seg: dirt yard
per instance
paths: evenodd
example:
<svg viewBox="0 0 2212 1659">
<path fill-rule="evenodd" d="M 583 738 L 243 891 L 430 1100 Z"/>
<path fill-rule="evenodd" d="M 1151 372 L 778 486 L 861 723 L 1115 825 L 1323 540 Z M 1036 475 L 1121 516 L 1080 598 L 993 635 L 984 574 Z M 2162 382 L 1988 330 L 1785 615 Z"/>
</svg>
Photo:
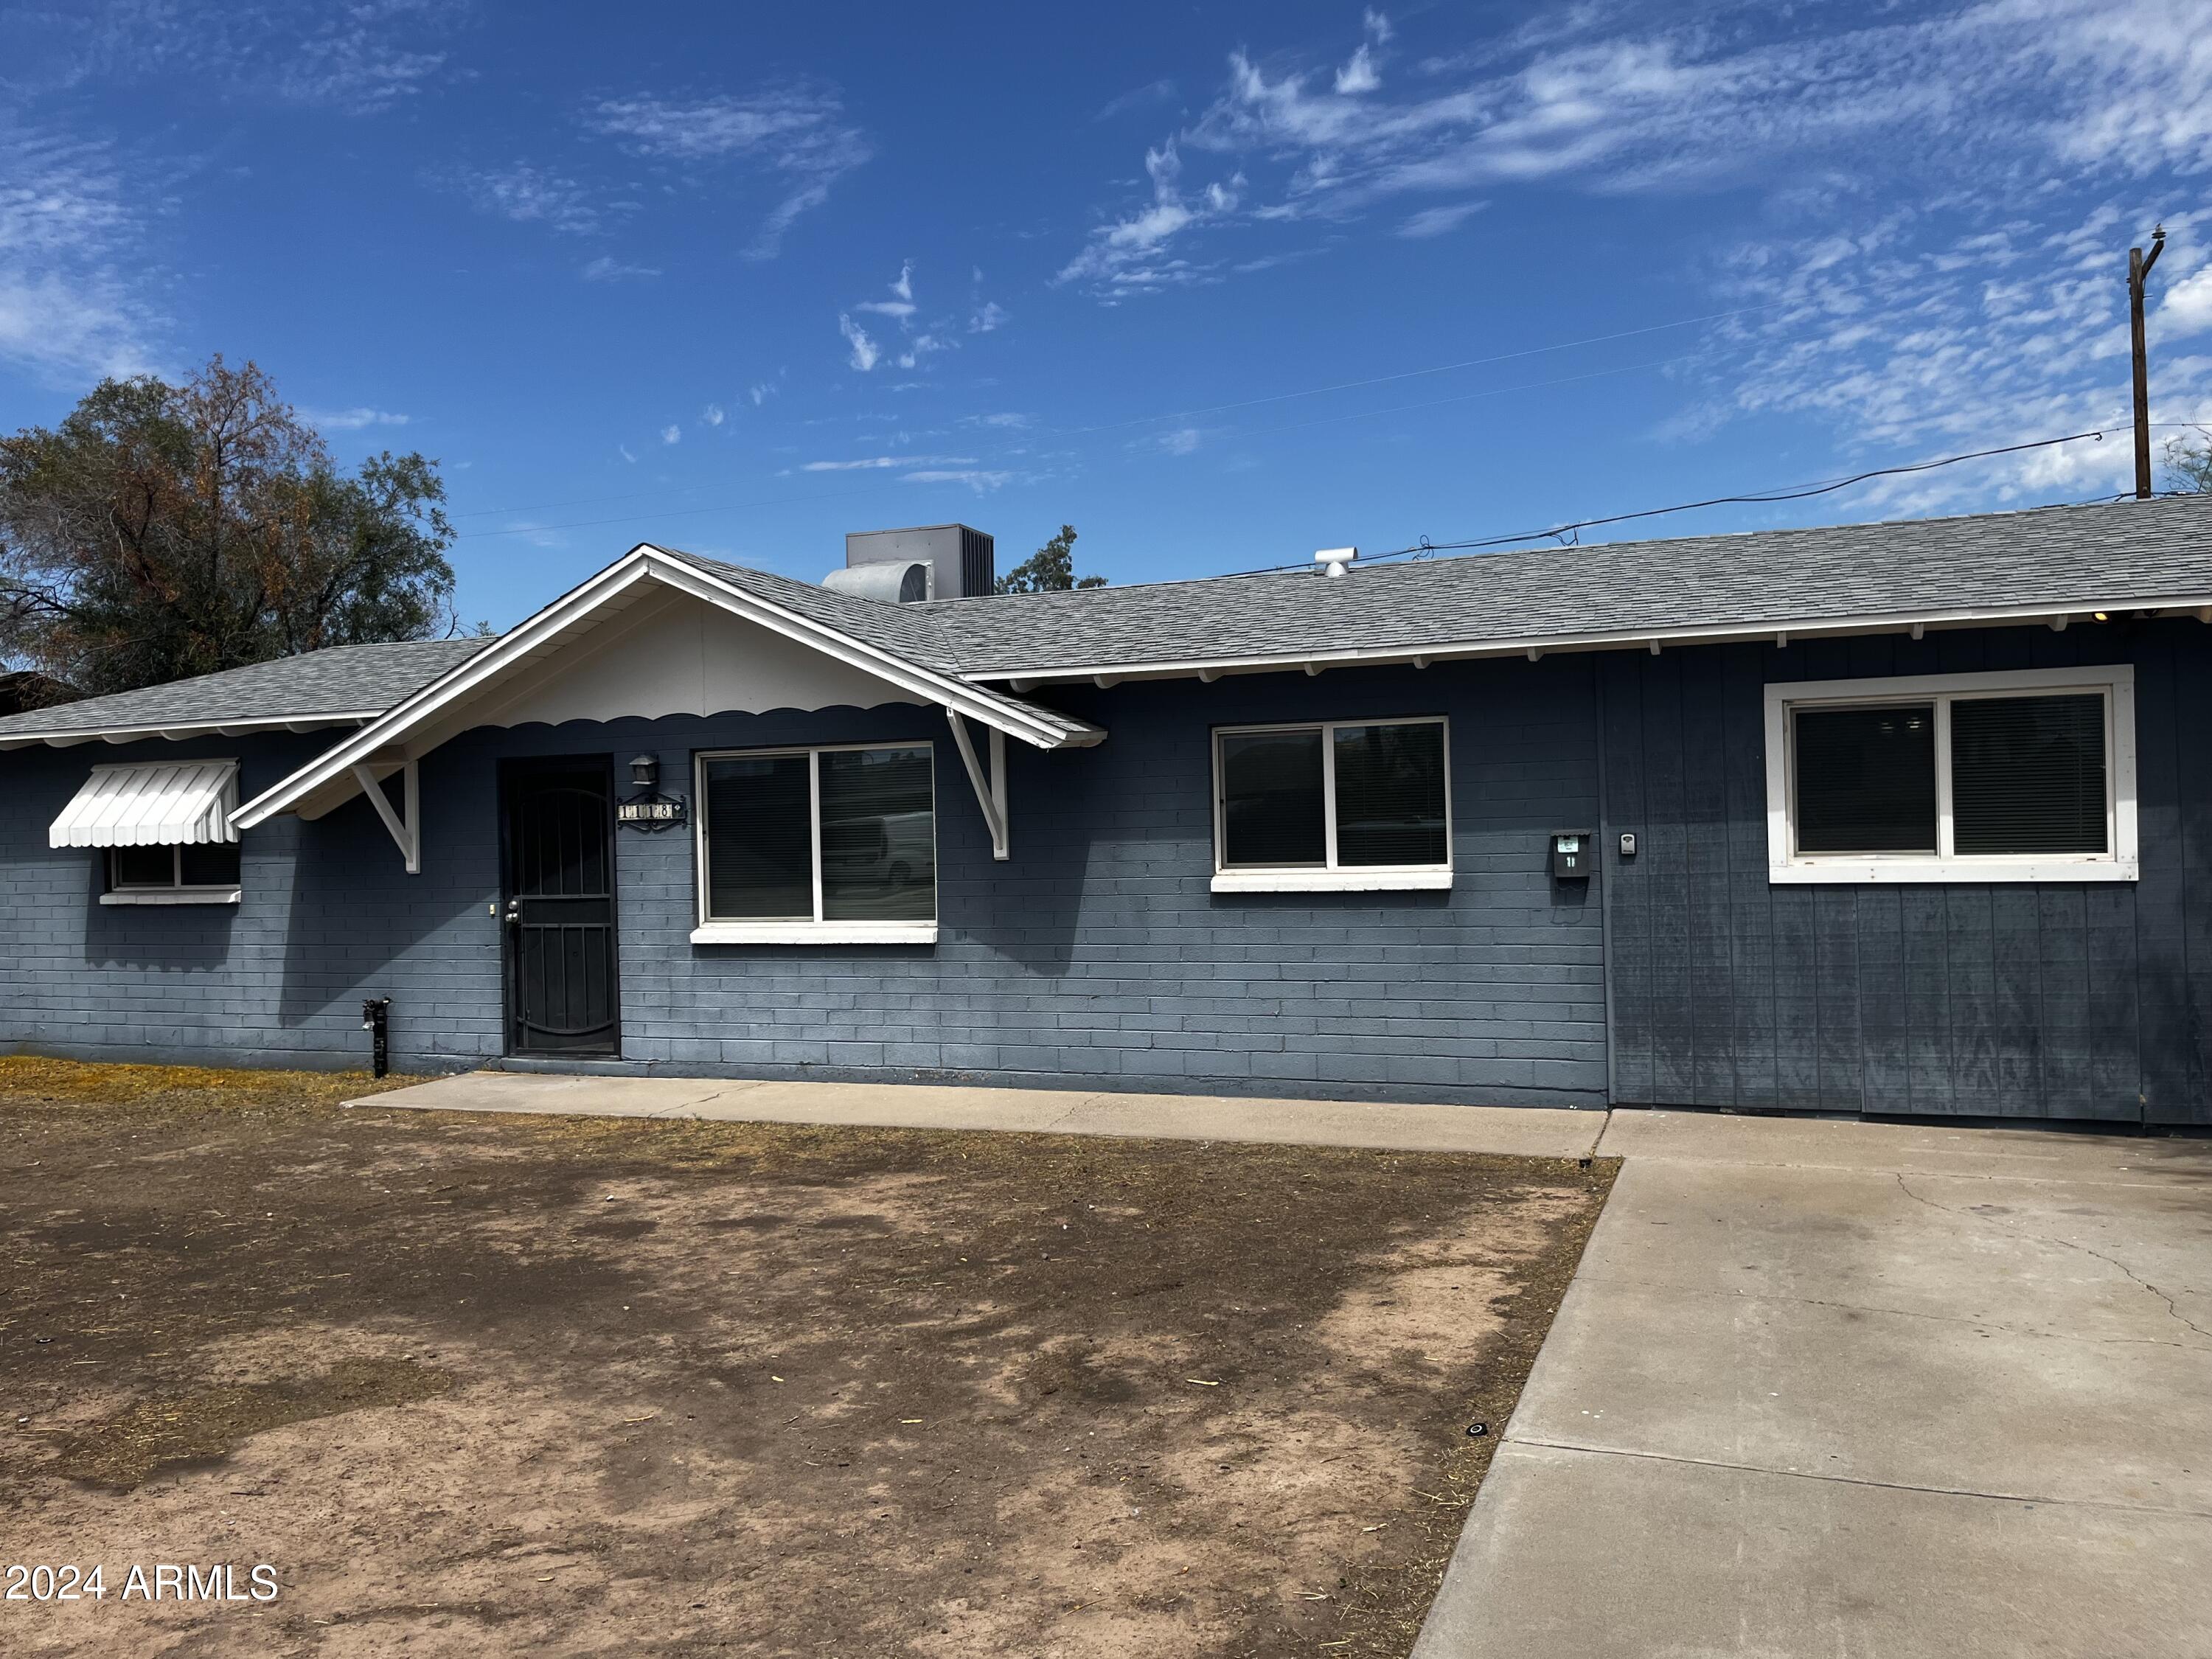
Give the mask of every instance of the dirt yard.
<svg viewBox="0 0 2212 1659">
<path fill-rule="evenodd" d="M 0 1062 L 0 1564 L 103 1568 L 103 1600 L 0 1601 L 0 1651 L 11 1655 L 757 1655 L 1089 1659 L 1249 1655 L 1403 1656 L 1613 1174 L 1606 1164 L 1096 1139 L 431 1115 L 342 1105 L 367 1079 Z M 231 1565 L 227 1601 L 120 1599 L 131 1565 Z M 275 1600 L 249 1599 L 255 1565 L 274 1567 Z"/>
</svg>

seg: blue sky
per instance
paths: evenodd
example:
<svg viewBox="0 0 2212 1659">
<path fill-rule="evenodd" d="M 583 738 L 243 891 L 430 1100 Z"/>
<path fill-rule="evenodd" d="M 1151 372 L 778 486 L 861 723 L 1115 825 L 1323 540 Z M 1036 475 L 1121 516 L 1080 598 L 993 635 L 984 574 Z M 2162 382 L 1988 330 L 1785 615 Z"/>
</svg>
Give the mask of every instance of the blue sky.
<svg viewBox="0 0 2212 1659">
<path fill-rule="evenodd" d="M 815 578 L 841 559 L 843 531 L 963 519 L 998 535 L 1002 568 L 1072 520 L 1083 566 L 1128 582 L 1305 560 L 1316 547 L 1455 540 L 2125 422 L 2124 249 L 2162 217 L 2173 240 L 2154 280 L 2154 414 L 2162 422 L 2212 419 L 2212 4 L 2201 0 L 1987 0 L 1978 4 L 1180 5 L 762 8 L 246 0 L 15 1 L 0 16 L 0 427 L 53 421 L 101 372 L 181 372 L 214 351 L 259 362 L 348 459 L 390 445 L 440 458 L 453 497 L 462 614 L 505 625 L 641 538 Z M 1778 506 L 1682 514 L 1637 533 L 1677 533 L 2084 499 L 2127 488 L 2128 447 L 2114 437 Z"/>
</svg>

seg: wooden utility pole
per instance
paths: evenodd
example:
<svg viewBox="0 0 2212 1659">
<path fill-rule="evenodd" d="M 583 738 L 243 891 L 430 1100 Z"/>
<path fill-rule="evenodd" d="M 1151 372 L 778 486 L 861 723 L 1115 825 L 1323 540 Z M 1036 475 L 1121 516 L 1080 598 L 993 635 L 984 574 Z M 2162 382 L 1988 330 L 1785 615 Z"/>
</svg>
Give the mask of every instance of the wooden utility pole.
<svg viewBox="0 0 2212 1659">
<path fill-rule="evenodd" d="M 2129 284 L 2132 358 L 2136 477 L 2136 498 L 2148 500 L 2153 493 L 2145 321 L 2145 281 L 2162 251 L 2166 234 L 2161 226 L 2155 227 L 2148 258 L 2140 246 L 2129 250 Z"/>
</svg>

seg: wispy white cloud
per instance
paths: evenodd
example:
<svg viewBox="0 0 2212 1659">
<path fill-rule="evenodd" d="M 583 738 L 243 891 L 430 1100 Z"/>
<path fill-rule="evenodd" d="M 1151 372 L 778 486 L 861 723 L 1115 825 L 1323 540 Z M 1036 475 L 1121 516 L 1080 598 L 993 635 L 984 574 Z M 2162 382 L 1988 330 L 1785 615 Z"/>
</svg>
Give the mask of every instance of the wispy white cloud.
<svg viewBox="0 0 2212 1659">
<path fill-rule="evenodd" d="M 1002 411 L 963 416 L 961 422 L 965 424 L 1012 430 L 1024 429 L 1034 424 L 1036 416 L 1028 413 L 1011 411 Z"/>
<path fill-rule="evenodd" d="M 1913 179 L 1913 193 L 2035 191 L 2054 170 L 2126 179 L 2161 166 L 2192 173 L 2212 170 L 2212 9 L 2202 0 L 1973 0 L 1941 10 L 1788 11 L 1729 0 L 1686 21 L 1602 4 L 1557 9 L 1520 33 L 1385 87 L 1382 48 L 1397 33 L 1378 12 L 1367 15 L 1354 55 L 1334 69 L 1232 52 L 1225 85 L 1195 118 L 1146 152 L 1149 199 L 1109 219 L 1060 272 L 1105 300 L 1220 278 L 1224 262 L 1206 246 L 1219 232 L 1357 218 L 1383 204 L 1531 185 L 1615 194 L 1694 191 L 1752 185 L 1786 193 L 1814 177 L 1860 177 L 1871 147 Z M 1416 236 L 1443 222 L 1417 209 L 1403 227 Z"/>
<path fill-rule="evenodd" d="M 1009 313 L 995 301 L 987 301 L 971 312 L 968 331 L 978 334 L 994 332 L 1009 320 Z"/>
<path fill-rule="evenodd" d="M 1171 456 L 1184 456 L 1193 453 L 1200 447 L 1204 435 L 1199 428 L 1183 427 L 1149 434 L 1140 441 L 1142 447 Z"/>
<path fill-rule="evenodd" d="M 710 403 L 703 410 L 701 417 L 703 422 L 711 428 L 718 428 L 723 425 L 726 418 L 725 411 L 719 404 Z"/>
<path fill-rule="evenodd" d="M 411 423 L 410 416 L 364 406 L 335 410 L 319 410 L 303 409 L 298 411 L 308 423 L 323 431 L 356 430 L 376 427 L 404 426 Z"/>
<path fill-rule="evenodd" d="M 846 313 L 840 313 L 839 329 L 850 349 L 848 362 L 854 369 L 866 374 L 884 362 L 899 368 L 911 370 L 932 356 L 953 349 L 957 343 L 938 330 L 922 331 L 915 321 L 919 308 L 914 298 L 913 260 L 903 261 L 899 276 L 888 285 L 891 299 L 856 302 L 852 310 L 890 319 L 902 337 L 888 349 Z"/>
<path fill-rule="evenodd" d="M 917 308 L 914 301 L 912 281 L 913 263 L 910 259 L 902 263 L 899 276 L 888 286 L 893 297 L 888 300 L 862 301 L 853 307 L 855 311 L 878 314 L 902 321 L 914 316 Z"/>
<path fill-rule="evenodd" d="M 681 425 L 672 423 L 660 429 L 659 435 L 660 442 L 665 446 L 673 446 L 680 443 L 683 435 Z"/>
<path fill-rule="evenodd" d="M 1129 112 L 1172 100 L 1176 95 L 1176 83 L 1171 79 L 1161 78 L 1135 88 L 1112 99 L 1097 112 L 1093 119 L 1099 122 L 1108 121 Z"/>
<path fill-rule="evenodd" d="M 634 465 L 639 458 L 624 444 L 618 443 L 617 447 L 617 453 L 625 462 Z"/>
<path fill-rule="evenodd" d="M 592 282 L 612 282 L 634 279 L 647 279 L 659 276 L 662 273 L 659 269 L 623 262 L 611 256 L 603 255 L 590 261 L 581 269 L 580 275 L 584 280 Z"/>
<path fill-rule="evenodd" d="M 1440 205 L 1419 210 L 1401 222 L 1395 233 L 1401 237 L 1417 240 L 1431 239 L 1446 234 L 1483 210 L 1488 204 L 1479 201 Z"/>
<path fill-rule="evenodd" d="M 1014 473 L 1006 471 L 978 470 L 926 470 L 903 473 L 901 482 L 911 483 L 954 483 L 963 485 L 979 495 L 999 489 L 1012 480 Z"/>
<path fill-rule="evenodd" d="M 848 459 L 811 461 L 804 464 L 797 470 L 810 472 L 886 470 L 907 467 L 973 465 L 977 459 L 971 456 L 898 456 L 884 455 Z"/>
<path fill-rule="evenodd" d="M 140 203 L 144 195 L 111 148 L 0 123 L 0 357 L 52 385 L 73 384 L 88 375 L 125 375 L 149 371 L 155 366 L 155 344 L 167 328 L 157 301 L 157 275 L 146 257 L 149 233 Z"/>
<path fill-rule="evenodd" d="M 434 179 L 459 191 L 479 210 L 523 223 L 542 224 L 563 234 L 586 234 L 599 229 L 603 217 L 586 187 L 574 179 L 526 162 L 486 169 L 448 169 L 432 174 Z M 618 269 L 612 258 L 601 258 L 585 268 L 585 275 L 591 279 L 599 266 L 610 276 Z"/>
<path fill-rule="evenodd" d="M 351 0 L 339 5 L 299 0 L 81 0 L 68 6 L 20 7 L 9 21 L 9 82 L 27 91 L 69 90 L 90 83 L 197 82 L 224 92 L 355 113 L 380 112 L 433 84 L 450 65 L 449 40 L 471 17 L 467 0 Z"/>
<path fill-rule="evenodd" d="M 1986 216 L 1956 203 L 1893 212 L 1868 229 L 1744 246 L 1730 263 L 1725 281 L 1735 297 L 1762 307 L 1721 325 L 1710 355 L 1692 378 L 1698 396 L 1660 435 L 1692 440 L 1736 422 L 1807 418 L 1834 433 L 1848 453 L 1878 465 L 2103 428 L 2108 437 L 1877 483 L 1850 496 L 1853 509 L 1920 512 L 1960 505 L 2030 504 L 2125 489 L 2131 474 L 2124 249 L 2152 217 L 2139 206 L 2107 206 L 2054 229 L 2006 204 Z M 2150 318 L 2154 422 L 2212 420 L 2212 358 L 2201 355 L 2212 318 L 2198 297 L 2212 286 L 2212 210 L 2168 216 L 2176 237 L 2154 276 L 2163 293 Z"/>
<path fill-rule="evenodd" d="M 872 372 L 882 356 L 880 347 L 865 328 L 854 322 L 849 314 L 841 313 L 839 319 L 840 331 L 849 348 L 848 362 L 852 368 L 861 373 Z"/>
<path fill-rule="evenodd" d="M 1237 209 L 1242 176 L 1209 185 L 1195 193 L 1185 191 L 1182 182 L 1182 163 L 1176 141 L 1172 138 L 1158 148 L 1147 150 L 1144 162 L 1152 194 L 1149 204 L 1093 231 L 1090 244 L 1058 272 L 1057 283 L 1087 282 L 1108 297 L 1188 284 L 1212 279 L 1218 268 L 1168 256 L 1169 245 L 1191 228 L 1225 218 Z"/>
<path fill-rule="evenodd" d="M 644 94 L 601 100 L 589 111 L 588 125 L 638 155 L 693 169 L 733 169 L 770 180 L 781 193 L 743 252 L 751 258 L 774 258 L 791 226 L 804 214 L 824 203 L 836 182 L 871 159 L 872 149 L 863 131 L 846 118 L 842 96 L 834 88 L 813 82 L 695 98 L 669 98 Z"/>
<path fill-rule="evenodd" d="M 760 407 L 776 392 L 777 387 L 774 383 L 767 381 L 757 381 L 747 386 L 746 396 L 755 408 Z"/>
</svg>

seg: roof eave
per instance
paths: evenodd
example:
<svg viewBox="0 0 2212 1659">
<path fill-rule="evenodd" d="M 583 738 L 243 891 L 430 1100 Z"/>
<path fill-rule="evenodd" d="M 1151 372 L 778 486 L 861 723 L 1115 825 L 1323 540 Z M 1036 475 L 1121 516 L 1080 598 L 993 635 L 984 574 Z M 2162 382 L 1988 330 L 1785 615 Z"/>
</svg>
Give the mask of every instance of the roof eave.
<svg viewBox="0 0 2212 1659">
<path fill-rule="evenodd" d="M 2163 616 L 2186 615 L 2212 623 L 2212 593 L 2198 592 L 2150 599 L 2135 598 L 2083 601 L 2060 606 L 2047 602 L 2012 607 L 1910 611 L 1797 621 L 1785 618 L 1718 627 L 1644 628 L 1530 635 L 1503 640 L 1454 641 L 1234 656 L 1110 661 L 1090 665 L 972 671 L 965 678 L 976 684 L 1004 682 L 1018 692 L 1053 683 L 1109 684 L 1123 681 L 1360 666 L 1536 656 L 1568 651 L 1636 650 L 1771 640 L 1786 644 L 1790 640 L 1972 627 L 2044 623 L 2057 627 L 2102 612 Z"/>
<path fill-rule="evenodd" d="M 179 740 L 204 736 L 230 737 L 274 732 L 307 732 L 365 723 L 378 717 L 380 709 L 328 714 L 297 714 L 249 718 L 12 732 L 0 732 L 0 751 L 44 744 L 57 747 L 68 747 L 98 741 L 118 744 L 152 739 Z"/>
</svg>

